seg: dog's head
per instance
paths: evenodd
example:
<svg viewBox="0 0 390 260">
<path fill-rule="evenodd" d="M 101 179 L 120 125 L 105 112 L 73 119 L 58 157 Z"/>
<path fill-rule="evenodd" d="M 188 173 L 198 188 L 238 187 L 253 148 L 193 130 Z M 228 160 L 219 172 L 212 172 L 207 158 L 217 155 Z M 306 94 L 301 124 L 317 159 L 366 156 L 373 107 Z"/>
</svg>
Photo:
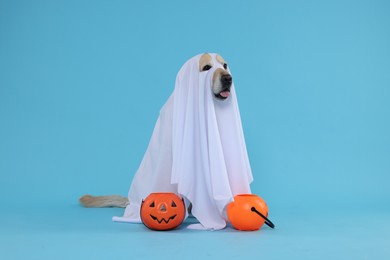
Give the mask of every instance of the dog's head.
<svg viewBox="0 0 390 260">
<path fill-rule="evenodd" d="M 214 59 L 210 54 L 205 53 L 200 56 L 199 62 L 199 73 L 207 73 L 210 69 L 214 68 L 213 72 L 212 81 L 212 91 L 215 97 L 220 100 L 226 100 L 230 95 L 230 91 L 232 84 L 232 77 L 228 71 L 228 66 L 226 61 L 218 54 L 216 54 Z"/>
</svg>

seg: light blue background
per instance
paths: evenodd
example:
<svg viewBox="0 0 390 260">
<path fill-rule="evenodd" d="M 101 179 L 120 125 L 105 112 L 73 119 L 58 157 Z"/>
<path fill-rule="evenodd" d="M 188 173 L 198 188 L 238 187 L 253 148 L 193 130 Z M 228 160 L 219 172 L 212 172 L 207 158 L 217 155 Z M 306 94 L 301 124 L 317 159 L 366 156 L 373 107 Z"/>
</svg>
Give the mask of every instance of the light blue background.
<svg viewBox="0 0 390 260">
<path fill-rule="evenodd" d="M 148 258 L 171 259 L 261 257 L 265 259 L 390 259 L 390 2 L 386 1 L 18 1 L 0 0 L 0 253 L 4 259 L 130 259 L 134 256 Z M 111 223 L 111 215 L 122 215 L 123 209 L 85 209 L 78 206 L 77 199 L 82 194 L 127 194 L 132 177 L 138 166 L 148 143 L 160 108 L 173 90 L 176 74 L 186 60 L 201 52 L 218 52 L 229 62 L 236 87 L 247 145 L 255 180 L 252 186 L 253 192 L 263 197 L 269 205 L 271 218 L 278 227 L 274 230 L 265 227 L 259 232 L 237 232 L 230 228 L 217 232 L 197 232 L 181 229 L 171 232 L 151 232 L 143 226 Z"/>
</svg>

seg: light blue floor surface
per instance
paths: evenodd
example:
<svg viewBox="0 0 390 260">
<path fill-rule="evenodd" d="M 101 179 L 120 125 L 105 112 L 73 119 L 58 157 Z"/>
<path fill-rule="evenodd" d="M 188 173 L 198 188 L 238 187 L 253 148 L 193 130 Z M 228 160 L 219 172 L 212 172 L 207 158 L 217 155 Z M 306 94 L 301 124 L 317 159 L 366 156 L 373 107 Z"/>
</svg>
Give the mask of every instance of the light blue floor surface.
<svg viewBox="0 0 390 260">
<path fill-rule="evenodd" d="M 142 259 L 307 259 L 390 259 L 390 212 L 366 212 L 340 211 L 336 213 L 304 210 L 304 212 L 275 210 L 270 216 L 277 227 L 273 230 L 265 226 L 259 232 L 240 232 L 229 227 L 221 231 L 195 231 L 184 228 L 196 219 L 190 218 L 178 230 L 163 232 L 152 231 L 140 224 L 111 223 L 111 216 L 123 214 L 123 209 L 112 208 L 98 209 L 85 209 L 75 203 L 63 204 L 49 205 L 6 206 L 2 208 L 0 227 L 0 245 L 1 259 Z"/>
</svg>

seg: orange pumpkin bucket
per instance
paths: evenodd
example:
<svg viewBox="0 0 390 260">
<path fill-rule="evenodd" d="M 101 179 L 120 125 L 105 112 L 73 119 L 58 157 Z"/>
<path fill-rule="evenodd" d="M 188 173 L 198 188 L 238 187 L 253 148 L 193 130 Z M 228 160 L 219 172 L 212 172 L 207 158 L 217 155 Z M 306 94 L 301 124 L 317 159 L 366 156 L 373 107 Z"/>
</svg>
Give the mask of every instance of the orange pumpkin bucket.
<svg viewBox="0 0 390 260">
<path fill-rule="evenodd" d="M 151 193 L 148 197 L 143 200 L 140 211 L 141 220 L 145 226 L 153 230 L 170 230 L 175 228 L 179 226 L 183 221 L 185 217 L 185 208 L 184 201 L 180 197 L 173 193 Z"/>
<path fill-rule="evenodd" d="M 227 209 L 227 215 L 230 222 L 235 229 L 244 231 L 248 231 L 259 230 L 264 223 L 273 229 L 275 227 L 273 223 L 268 219 L 268 208 L 264 200 L 260 197 L 256 195 L 252 194 L 241 194 L 234 197 L 234 201 L 228 204 Z"/>
</svg>

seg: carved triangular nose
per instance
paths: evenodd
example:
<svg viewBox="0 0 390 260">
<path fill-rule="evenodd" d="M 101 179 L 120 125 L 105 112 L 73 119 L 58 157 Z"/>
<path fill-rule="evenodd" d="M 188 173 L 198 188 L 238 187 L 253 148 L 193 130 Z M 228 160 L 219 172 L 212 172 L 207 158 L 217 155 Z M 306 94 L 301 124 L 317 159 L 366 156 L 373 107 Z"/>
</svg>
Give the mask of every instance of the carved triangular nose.
<svg viewBox="0 0 390 260">
<path fill-rule="evenodd" d="M 160 211 L 166 212 L 164 211 L 166 211 L 166 207 L 165 204 L 162 204 L 161 208 L 160 206 Z"/>
</svg>

